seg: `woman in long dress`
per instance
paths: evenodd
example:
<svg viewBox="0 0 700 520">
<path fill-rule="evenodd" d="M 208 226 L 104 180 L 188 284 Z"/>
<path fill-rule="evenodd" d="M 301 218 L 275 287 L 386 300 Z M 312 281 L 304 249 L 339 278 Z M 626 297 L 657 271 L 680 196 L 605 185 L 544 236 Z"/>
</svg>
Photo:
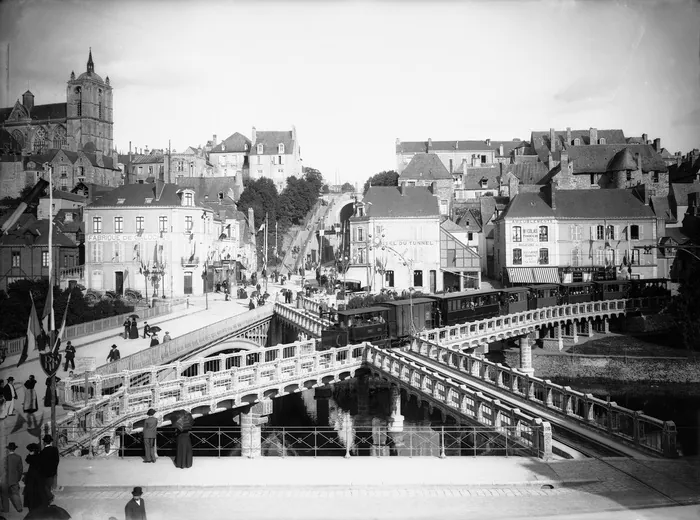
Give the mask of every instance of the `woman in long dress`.
<svg viewBox="0 0 700 520">
<path fill-rule="evenodd" d="M 137 324 L 135 318 L 132 318 L 131 323 L 131 325 L 129 331 L 129 338 L 132 339 L 137 339 L 139 338 L 139 334 Z"/>
<path fill-rule="evenodd" d="M 51 376 L 46 381 L 46 390 L 44 398 L 44 407 L 51 407 L 51 393 L 50 389 L 51 383 Z M 55 404 L 57 405 L 59 404 L 58 395 L 58 384 L 61 379 L 57 376 L 53 376 L 55 377 L 56 390 L 55 388 Z"/>
<path fill-rule="evenodd" d="M 28 466 L 24 482 L 25 486 L 23 491 L 24 499 L 24 506 L 31 510 L 37 509 L 48 506 L 50 501 L 44 481 L 41 475 L 40 464 L 39 447 L 35 442 L 27 446 L 29 453 L 25 460 Z"/>
<path fill-rule="evenodd" d="M 25 389 L 25 393 L 23 405 L 24 412 L 30 414 L 36 412 L 38 409 L 38 402 L 36 392 L 34 388 L 37 382 L 34 375 L 30 375 L 28 380 L 24 383 Z"/>
<path fill-rule="evenodd" d="M 178 429 L 177 444 L 177 448 L 175 462 L 176 467 L 183 469 L 190 468 L 192 465 L 193 456 L 192 447 L 189 430 L 184 430 Z"/>
</svg>

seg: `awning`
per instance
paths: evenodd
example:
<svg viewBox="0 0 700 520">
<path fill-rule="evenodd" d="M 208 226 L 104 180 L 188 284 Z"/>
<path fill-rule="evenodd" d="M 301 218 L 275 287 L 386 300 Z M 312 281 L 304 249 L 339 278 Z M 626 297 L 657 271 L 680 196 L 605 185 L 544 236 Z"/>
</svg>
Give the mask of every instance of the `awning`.
<svg viewBox="0 0 700 520">
<path fill-rule="evenodd" d="M 550 267 L 546 268 L 533 268 L 533 271 L 535 283 L 553 283 L 555 284 L 562 283 L 558 274 L 558 268 L 554 267 Z"/>
<path fill-rule="evenodd" d="M 530 284 L 535 282 L 533 274 L 533 268 L 507 268 L 508 277 L 510 283 L 525 283 Z"/>
<path fill-rule="evenodd" d="M 347 271 L 338 277 L 340 281 L 352 281 L 360 284 L 361 287 L 368 286 L 368 269 L 361 267 L 349 267 Z"/>
</svg>

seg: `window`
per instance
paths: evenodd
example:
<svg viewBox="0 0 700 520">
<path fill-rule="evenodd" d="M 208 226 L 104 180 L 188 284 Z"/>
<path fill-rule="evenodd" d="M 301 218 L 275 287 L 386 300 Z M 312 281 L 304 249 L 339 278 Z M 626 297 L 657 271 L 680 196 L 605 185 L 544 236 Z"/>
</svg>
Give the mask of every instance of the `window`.
<svg viewBox="0 0 700 520">
<path fill-rule="evenodd" d="M 191 232 L 193 228 L 193 217 L 191 216 L 186 216 L 185 219 L 185 228 L 186 232 Z"/>
<path fill-rule="evenodd" d="M 285 147 L 283 143 L 279 143 L 281 144 L 278 144 L 278 154 L 284 154 L 285 152 Z"/>
<path fill-rule="evenodd" d="M 626 179 L 627 181 L 631 181 L 632 179 L 632 173 L 631 171 L 627 171 L 626 174 Z"/>
<path fill-rule="evenodd" d="M 575 146 L 579 146 L 581 145 L 581 141 L 580 138 L 575 138 L 573 143 Z"/>
<path fill-rule="evenodd" d="M 49 252 L 47 251 L 42 251 L 42 267 L 48 267 L 49 265 Z"/>
<path fill-rule="evenodd" d="M 468 241 L 472 241 L 473 239 L 473 232 L 469 232 L 468 231 L 467 236 Z"/>
<path fill-rule="evenodd" d="M 123 233 L 123 217 L 119 216 L 115 217 L 114 218 L 114 232 L 117 233 Z"/>
<path fill-rule="evenodd" d="M 513 249 L 513 265 L 521 265 L 522 263 L 522 249 L 518 248 L 514 248 L 516 249 Z"/>
<path fill-rule="evenodd" d="M 413 275 L 413 283 L 414 287 L 422 287 L 423 285 L 423 271 L 421 270 L 414 270 Z"/>
<path fill-rule="evenodd" d="M 481 162 L 482 164 L 486 164 L 487 160 L 487 156 L 485 155 L 481 155 Z"/>
<path fill-rule="evenodd" d="M 571 265 L 575 267 L 577 267 L 581 265 L 581 252 L 579 248 L 573 248 L 571 254 Z"/>
<path fill-rule="evenodd" d="M 282 160 L 282 156 L 278 156 L 278 163 L 276 164 L 282 165 L 283 161 Z"/>
<path fill-rule="evenodd" d="M 386 285 L 389 287 L 394 287 L 394 271 L 392 270 L 389 270 L 385 271 L 385 277 Z"/>
<path fill-rule="evenodd" d="M 93 217 L 93 233 L 101 233 L 101 229 L 102 219 L 101 217 Z"/>
<path fill-rule="evenodd" d="M 257 153 L 258 155 L 262 155 L 263 153 L 263 144 L 258 144 L 257 147 Z"/>
<path fill-rule="evenodd" d="M 548 249 L 546 248 L 542 248 L 539 250 L 539 254 L 538 263 L 542 265 L 547 265 L 549 262 Z"/>
<path fill-rule="evenodd" d="M 365 264 L 366 262 L 366 249 L 364 248 L 359 248 L 358 251 L 358 259 L 360 264 Z"/>
<path fill-rule="evenodd" d="M 55 129 L 53 139 L 53 148 L 60 149 L 67 145 L 66 130 L 64 127 L 60 126 Z"/>
<path fill-rule="evenodd" d="M 548 242 L 548 226 L 539 226 L 539 241 L 542 242 Z"/>
<path fill-rule="evenodd" d="M 36 132 L 34 138 L 34 151 L 37 153 L 43 153 L 46 149 L 47 145 L 46 144 L 47 135 L 46 131 L 43 127 L 39 127 Z"/>
<path fill-rule="evenodd" d="M 139 232 L 143 232 L 144 230 L 145 222 L 145 218 L 142 216 L 137 216 L 136 219 L 136 231 Z"/>
<path fill-rule="evenodd" d="M 522 231 L 521 226 L 513 226 L 512 231 L 512 241 L 515 242 L 521 242 L 522 240 Z"/>
<path fill-rule="evenodd" d="M 21 255 L 19 251 L 13 251 L 12 254 L 12 264 L 11 264 L 13 268 L 17 268 L 21 267 Z"/>
<path fill-rule="evenodd" d="M 92 249 L 91 258 L 93 263 L 103 263 L 103 242 L 94 242 L 92 245 Z"/>
<path fill-rule="evenodd" d="M 599 144 L 604 145 L 606 144 L 606 139 L 604 138 L 600 138 L 599 140 Z"/>
<path fill-rule="evenodd" d="M 630 239 L 633 240 L 639 240 L 640 236 L 639 230 L 640 230 L 639 226 L 637 225 L 631 225 L 630 228 Z"/>
<path fill-rule="evenodd" d="M 167 232 L 168 230 L 168 217 L 166 216 L 159 216 L 159 232 Z"/>
<path fill-rule="evenodd" d="M 579 225 L 572 225 L 571 228 L 571 239 L 574 241 L 581 241 L 582 239 L 582 227 Z"/>
<path fill-rule="evenodd" d="M 605 238 L 604 230 L 604 226 L 600 225 L 599 224 L 596 228 L 596 239 L 599 240 L 604 240 Z"/>
<path fill-rule="evenodd" d="M 364 241 L 364 232 L 363 228 L 358 228 L 358 241 Z"/>
<path fill-rule="evenodd" d="M 453 159 L 449 159 L 449 172 L 452 173 L 453 173 Z"/>
<path fill-rule="evenodd" d="M 632 249 L 634 250 L 631 250 L 631 263 L 634 265 L 640 265 L 640 250 L 636 249 Z M 669 256 L 673 256 L 672 252 L 673 252 L 672 248 L 671 250 L 667 250 L 667 255 Z"/>
<path fill-rule="evenodd" d="M 480 186 L 482 189 L 486 189 L 488 184 L 486 179 L 481 179 L 480 182 Z"/>
<path fill-rule="evenodd" d="M 612 225 L 608 225 L 606 229 L 606 239 L 614 240 L 615 238 L 615 227 Z"/>
<path fill-rule="evenodd" d="M 68 182 L 67 178 L 62 177 L 60 180 L 60 190 L 63 191 L 68 191 Z"/>
<path fill-rule="evenodd" d="M 654 171 L 653 173 L 652 171 L 652 182 L 655 183 L 659 183 L 659 173 L 658 171 Z"/>
<path fill-rule="evenodd" d="M 82 91 L 80 87 L 77 87 L 75 90 L 77 101 L 76 105 L 77 109 L 77 116 L 80 117 L 82 116 Z"/>
<path fill-rule="evenodd" d="M 99 119 L 103 119 L 103 106 L 102 89 L 98 90 L 98 117 Z"/>
<path fill-rule="evenodd" d="M 149 176 L 151 176 L 153 173 L 153 166 L 149 166 L 148 169 Z"/>
<path fill-rule="evenodd" d="M 596 183 L 596 175 L 594 174 L 590 174 L 590 185 L 595 185 Z"/>
<path fill-rule="evenodd" d="M 595 259 L 596 265 L 601 266 L 603 266 L 605 262 L 605 251 L 601 249 L 599 249 L 595 251 Z"/>
<path fill-rule="evenodd" d="M 184 195 L 184 205 L 187 206 L 194 206 L 194 197 L 193 193 L 187 191 Z"/>
</svg>

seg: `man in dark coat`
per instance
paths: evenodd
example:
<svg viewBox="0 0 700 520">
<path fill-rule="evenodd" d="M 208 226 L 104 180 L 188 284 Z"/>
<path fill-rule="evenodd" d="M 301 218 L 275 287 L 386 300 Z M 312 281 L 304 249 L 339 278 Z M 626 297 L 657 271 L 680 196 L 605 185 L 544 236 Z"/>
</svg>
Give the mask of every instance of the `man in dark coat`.
<svg viewBox="0 0 700 520">
<path fill-rule="evenodd" d="M 48 497 L 53 497 L 52 491 L 56 486 L 57 469 L 60 461 L 59 451 L 53 444 L 53 439 L 51 435 L 47 434 L 42 438 L 45 445 L 44 449 L 40 452 L 39 457 L 40 469 L 41 475 L 44 480 L 44 485 Z"/>
<path fill-rule="evenodd" d="M 15 453 L 17 447 L 14 442 L 10 442 L 7 447 L 9 453 L 6 460 L 7 466 L 7 493 L 12 504 L 19 513 L 23 510 L 19 484 L 23 475 L 23 464 L 21 456 Z M 3 509 L 5 509 L 5 499 L 3 496 Z"/>
<path fill-rule="evenodd" d="M 150 324 L 149 326 L 147 322 L 144 322 L 143 337 L 144 339 L 150 335 Z"/>
<path fill-rule="evenodd" d="M 132 499 L 125 505 L 125 520 L 147 520 L 145 506 L 145 502 L 142 497 L 143 493 L 142 488 L 137 486 L 132 490 Z"/>
<path fill-rule="evenodd" d="M 15 401 L 18 397 L 16 390 L 14 386 L 14 379 L 11 375 L 10 377 L 8 377 L 6 386 L 4 387 L 4 391 L 6 392 L 4 396 L 6 400 L 6 411 L 8 416 L 15 416 L 14 406 L 15 408 Z M 13 398 L 8 399 L 8 394 Z"/>
<path fill-rule="evenodd" d="M 151 339 L 149 347 L 153 347 L 159 344 L 160 343 L 156 333 L 155 332 L 151 335 Z"/>
<path fill-rule="evenodd" d="M 152 408 L 147 411 L 148 418 L 145 419 L 143 427 L 143 435 L 145 455 L 144 460 L 145 463 L 155 463 L 156 461 L 155 453 L 156 447 L 156 440 L 158 419 L 154 417 L 156 411 Z"/>
<path fill-rule="evenodd" d="M 118 349 L 116 344 L 113 344 L 109 353 L 107 357 L 107 362 L 111 362 L 116 361 L 120 359 L 120 353 Z"/>
<path fill-rule="evenodd" d="M 65 352 L 65 358 L 64 371 L 68 371 L 69 362 L 73 370 L 75 369 L 75 365 L 74 360 L 76 351 L 75 347 L 71 343 L 69 340 L 66 345 Z"/>
</svg>

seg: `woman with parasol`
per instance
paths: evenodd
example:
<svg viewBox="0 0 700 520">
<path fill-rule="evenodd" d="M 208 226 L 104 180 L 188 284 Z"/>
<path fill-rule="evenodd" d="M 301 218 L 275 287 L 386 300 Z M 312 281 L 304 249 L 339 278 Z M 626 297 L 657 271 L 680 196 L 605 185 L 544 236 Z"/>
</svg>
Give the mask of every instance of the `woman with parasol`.
<svg viewBox="0 0 700 520">
<path fill-rule="evenodd" d="M 192 414 L 186 411 L 179 411 L 178 416 L 173 423 L 177 431 L 177 448 L 175 460 L 176 467 L 183 469 L 190 468 L 192 465 L 193 454 L 191 441 L 189 432 L 193 425 L 193 419 Z"/>
</svg>

